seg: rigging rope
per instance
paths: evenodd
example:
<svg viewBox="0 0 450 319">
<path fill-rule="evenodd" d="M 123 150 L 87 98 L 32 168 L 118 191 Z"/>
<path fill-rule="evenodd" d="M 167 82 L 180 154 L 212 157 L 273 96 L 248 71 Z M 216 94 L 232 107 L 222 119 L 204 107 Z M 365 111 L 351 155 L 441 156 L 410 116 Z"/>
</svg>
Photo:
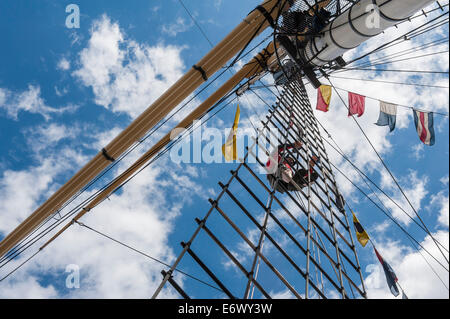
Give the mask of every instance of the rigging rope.
<svg viewBox="0 0 450 319">
<path fill-rule="evenodd" d="M 56 222 L 40 233 L 33 238 L 35 239 L 28 243 L 27 247 L 23 247 L 21 251 L 15 251 L 13 256 L 8 256 L 9 260 L 2 265 L 0 265 L 0 269 L 3 267 L 30 247 L 44 236 L 54 229 L 71 216 L 75 214 L 82 207 L 88 202 L 110 186 L 114 181 L 113 180 L 88 198 L 76 207 L 64 215 L 63 218 Z M 148 163 L 136 173 L 127 180 L 122 184 L 115 189 L 110 195 L 114 194 L 116 192 L 144 169 L 154 162 L 167 152 L 170 148 L 174 146 L 177 141 L 182 140 L 179 138 L 174 141 L 165 149 L 159 153 Z M 233 91 L 219 101 L 212 107 L 207 111 L 209 112 L 225 100 L 235 92 Z M 215 113 L 206 120 L 205 123 L 213 117 L 225 107 L 235 100 L 235 98 L 229 102 L 217 112 Z M 105 200 L 103 199 L 98 205 Z M 205 113 L 202 117 L 203 117 L 207 114 Z M 184 135 L 183 138 L 186 136 L 188 135 Z M 192 127 L 192 125 L 189 126 Z"/>
<path fill-rule="evenodd" d="M 405 108 L 413 110 L 416 110 L 429 113 L 429 112 L 433 112 L 433 114 L 439 115 L 447 117 L 450 115 L 448 113 L 444 113 L 433 111 L 420 109 L 413 107 L 399 104 L 395 103 L 391 103 L 397 105 L 398 107 Z M 379 99 L 364 95 L 367 99 L 373 100 L 376 101 L 380 101 Z M 335 86 L 336 89 L 346 92 L 353 92 L 351 91 Z"/>
<path fill-rule="evenodd" d="M 183 0 L 178 0 L 179 2 L 185 10 L 197 27 L 205 39 L 207 40 L 211 47 L 215 46 L 213 44 L 207 36 L 205 32 L 202 29 L 188 9 L 184 4 L 182 1 Z"/>
<path fill-rule="evenodd" d="M 444 44 L 448 44 L 448 41 L 449 37 L 445 37 L 447 38 L 443 38 L 418 46 L 403 50 L 390 54 L 377 58 L 376 59 L 369 62 L 362 62 L 353 66 L 352 68 L 360 67 L 367 67 L 368 65 L 390 59 L 391 58 L 395 58 L 411 54 L 417 52 L 418 50 L 422 50 L 430 48 L 437 46 L 440 46 Z M 404 43 L 402 42 L 401 42 L 397 44 Z"/>
<path fill-rule="evenodd" d="M 376 154 L 382 164 L 391 177 L 394 182 L 397 186 L 402 194 L 405 198 L 410 206 L 413 210 L 415 214 L 419 219 L 427 231 L 427 232 L 433 240 L 447 263 L 449 263 L 449 261 L 437 243 L 436 239 L 434 237 L 428 229 L 424 222 L 414 207 L 398 182 L 378 152 L 365 132 L 360 125 L 356 118 L 352 114 L 352 118 Z M 333 85 L 329 78 L 327 79 L 336 92 L 346 108 L 349 110 L 348 106 L 343 99 L 340 94 Z"/>
<path fill-rule="evenodd" d="M 416 56 L 398 60 L 394 60 L 386 62 L 377 63 L 366 65 L 366 67 L 370 67 L 380 65 L 390 64 L 400 62 L 413 60 L 419 58 L 446 53 L 450 52 L 448 51 L 450 50 L 446 50 L 444 51 L 434 52 L 422 55 Z"/>
<path fill-rule="evenodd" d="M 347 157 L 334 139 L 328 131 L 324 127 L 321 122 L 317 120 L 319 124 L 331 140 L 336 146 L 340 150 L 338 150 L 326 140 L 325 141 L 342 157 L 351 164 L 354 170 L 359 174 L 366 185 L 377 198 L 385 210 L 381 210 L 385 215 L 389 217 L 386 212 L 389 211 L 384 204 L 384 203 L 379 196 L 370 185 L 367 181 L 368 180 L 373 184 L 387 197 L 393 202 L 395 203 L 395 201 L 383 191 L 365 174 Z M 447 290 L 449 290 L 447 286 L 439 275 L 425 257 L 415 245 L 412 239 L 411 240 L 412 236 L 407 232 L 405 232 L 409 240 L 412 244 L 415 249 L 417 250 L 428 265 L 435 274 L 444 285 Z M 439 263 L 439 261 L 431 255 L 431 253 L 421 245 L 419 244 L 421 248 L 425 251 Z M 347 205 L 351 211 L 353 211 L 348 202 Z M 444 269 L 448 271 L 442 264 L 440 264 Z M 401 207 L 397 205 L 400 208 L 409 216 Z M 410 217 L 413 221 L 417 223 L 415 220 Z M 400 225 L 394 221 L 399 227 Z M 402 227 L 399 228 L 404 231 Z M 345 176 L 347 179 L 349 177 Z M 422 225 L 417 225 L 420 227 Z M 444 249 L 446 247 L 442 246 Z"/>
<path fill-rule="evenodd" d="M 111 183 L 109 183 L 66 214 L 64 218 L 54 223 L 39 233 L 32 239 L 25 244 L 25 242 L 32 234 L 29 235 L 0 260 L 0 264 L 7 259 L 10 259 L 0 267 L 1 268 L 30 247 L 40 239 L 58 226 L 64 221 L 97 195 L 111 185 Z M 150 132 L 146 137 L 142 139 L 123 155 L 113 163 L 97 178 L 92 181 L 68 202 L 62 207 L 64 208 L 83 193 L 89 187 L 107 172 L 140 144 L 154 133 L 158 129 L 167 122 L 189 103 L 194 99 L 228 70 L 232 66 L 229 66 L 218 75 L 210 82 L 206 85 L 190 99 L 186 102 L 170 116 Z M 244 58 L 258 47 L 269 39 L 272 35 L 269 35 L 238 59 L 240 60 Z M 53 218 L 50 218 L 38 227 L 40 229 L 45 224 Z M 208 111 L 209 111 L 226 99 L 222 99 Z M 231 95 L 230 93 L 227 98 Z M 58 212 L 62 210 L 61 208 Z M 36 229 L 33 233 L 37 231 Z"/>
<path fill-rule="evenodd" d="M 97 230 L 92 227 L 80 222 L 76 221 L 74 222 L 78 224 L 78 225 L 102 236 L 129 249 L 142 255 L 158 263 L 170 268 L 170 265 L 135 248 L 123 242 L 101 232 L 101 231 Z M 221 292 L 225 292 L 223 290 L 200 279 L 176 268 L 174 270 L 180 273 L 185 276 L 195 280 L 205 285 L 217 290 Z"/>
<path fill-rule="evenodd" d="M 21 251 L 16 253 L 14 256 L 10 256 L 10 258 L 7 262 L 2 265 L 0 265 L 0 269 L 13 260 L 24 251 L 30 248 L 33 244 L 37 242 L 47 234 L 58 226 L 63 222 L 73 215 L 83 206 L 91 199 L 93 198 L 103 190 L 101 188 L 97 193 L 93 195 L 78 206 L 67 213 L 59 220 L 55 226 L 50 229 L 45 229 L 47 230 L 44 234 L 43 232 L 38 236 Z M 188 133 L 180 137 L 175 140 L 163 150 L 159 153 L 153 158 L 143 167 L 126 181 L 113 191 L 110 195 L 116 192 L 136 176 L 144 169 L 150 165 L 161 157 L 166 153 L 177 143 L 183 139 L 190 134 L 189 131 Z M 7 275 L 4 279 L 28 262 L 39 253 L 43 249 L 39 249 L 30 257 L 26 261 L 22 263 Z M 228 105 L 232 103 L 236 98 L 234 98 L 222 107 L 207 119 L 204 123 L 206 123 L 221 111 Z M 190 129 L 197 130 L 191 125 Z M 109 185 L 109 184 L 103 187 L 105 190 Z M 103 199 L 98 205 L 102 203 L 106 199 Z M 231 95 L 232 91 L 227 97 Z M 214 105 L 211 110 L 215 108 Z"/>
<path fill-rule="evenodd" d="M 432 88 L 449 89 L 449 87 L 447 86 L 430 85 L 426 84 L 413 83 L 409 83 L 390 81 L 379 80 L 369 79 L 365 79 L 355 78 L 336 76 L 331 75 L 328 77 L 333 78 L 340 79 L 353 80 L 367 82 L 372 82 L 389 84 L 402 85 L 412 86 L 419 87 L 428 87 Z"/>
<path fill-rule="evenodd" d="M 427 227 L 422 219 L 419 215 L 409 199 L 406 195 L 402 188 L 399 184 L 386 164 L 364 131 L 357 120 L 352 116 L 353 119 L 374 151 L 382 164 L 391 177 L 394 182 L 410 206 L 413 210 L 415 214 L 424 227 L 424 229 L 430 237 L 431 237 L 448 264 L 448 259 L 442 251 L 438 244 L 438 243 Z M 329 82 L 344 104 L 347 109 L 349 108 L 339 93 L 333 85 L 331 81 L 328 79 Z"/>
<path fill-rule="evenodd" d="M 426 232 L 426 229 L 415 220 L 400 206 L 387 194 L 375 183 L 370 179 L 360 170 L 342 153 L 340 153 L 326 140 L 325 140 L 330 146 L 334 148 L 336 152 L 342 156 L 357 170 L 361 173 L 373 184 L 387 197 L 399 208 L 415 223 L 423 230 Z M 448 271 L 448 270 L 444 265 L 440 264 L 438 260 L 421 245 L 416 241 L 419 245 L 421 247 L 432 257 L 446 270 Z M 331 136 L 326 130 L 320 122 L 318 121 L 320 125 L 332 140 L 333 140 Z M 273 93 L 268 87 L 263 84 L 263 87 L 267 89 L 268 91 Z M 441 247 L 447 251 L 449 251 L 442 244 L 438 242 L 441 246 Z M 255 91 L 254 93 L 264 102 L 264 101 Z M 411 108 L 412 107 L 402 106 L 407 108 Z M 399 224 L 398 226 L 403 230 L 403 229 Z M 407 234 L 409 236 L 410 236 L 408 232 Z M 445 115 L 447 114 L 442 114 Z"/>
<path fill-rule="evenodd" d="M 433 74 L 443 74 L 448 75 L 449 73 L 448 71 L 444 71 L 424 70 L 405 70 L 385 69 L 376 69 L 358 68 L 342 68 L 343 70 L 348 71 L 358 70 L 359 71 L 367 71 L 386 72 L 390 72 L 403 73 L 401 72 L 410 73 L 421 73 L 428 74 L 426 73 Z M 340 72 L 334 72 L 337 73 L 342 73 Z"/>
<path fill-rule="evenodd" d="M 440 19 L 446 15 L 450 12 L 445 12 L 447 13 L 442 14 L 437 17 L 436 17 L 413 29 L 396 38 L 395 39 L 383 44 L 369 52 L 364 54 L 361 56 L 349 61 L 347 61 L 347 65 L 351 64 L 364 58 L 370 55 L 380 51 L 384 49 L 390 45 L 399 41 L 401 42 L 406 41 L 408 35 L 413 33 L 427 25 L 439 19 Z M 428 29 L 427 32 L 429 31 Z"/>
</svg>

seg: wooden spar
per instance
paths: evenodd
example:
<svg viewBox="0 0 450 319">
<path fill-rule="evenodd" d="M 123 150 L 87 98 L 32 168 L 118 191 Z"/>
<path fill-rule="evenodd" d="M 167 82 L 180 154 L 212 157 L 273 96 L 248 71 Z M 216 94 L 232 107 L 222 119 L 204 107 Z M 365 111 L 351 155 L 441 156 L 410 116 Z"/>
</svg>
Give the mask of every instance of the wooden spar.
<svg viewBox="0 0 450 319">
<path fill-rule="evenodd" d="M 173 139 L 178 135 L 176 129 L 181 128 L 188 128 L 191 123 L 202 115 L 212 106 L 216 103 L 236 86 L 244 79 L 264 71 L 261 66 L 254 57 L 250 62 L 245 65 L 216 91 L 179 123 L 172 131 L 168 133 L 162 138 L 125 171 L 120 175 L 114 179 L 110 186 L 105 189 L 95 197 L 67 224 L 39 249 L 43 249 L 54 240 L 58 237 L 76 221 L 77 221 L 106 198 L 118 187 L 123 183 L 142 167 L 161 150 Z M 258 60 L 264 62 L 268 60 L 273 55 L 274 47 L 271 42 L 265 50 L 261 51 L 257 56 Z"/>
<path fill-rule="evenodd" d="M 146 132 L 167 115 L 174 108 L 205 81 L 201 72 L 192 68 L 174 84 L 112 141 L 106 147 L 104 153 L 100 152 L 45 202 L 0 242 L 0 257 L 3 256 L 29 234 L 48 217 L 56 211 L 91 180 L 110 164 L 109 158 L 117 158 L 134 143 L 144 136 Z M 260 10 L 253 10 L 236 28 L 199 61 L 196 65 L 202 69 L 207 77 L 215 73 L 228 61 L 241 50 L 254 37 L 267 28 L 270 24 Z M 279 13 L 279 0 L 267 0 L 261 4 L 260 9 L 269 13 L 272 18 L 276 19 Z M 289 9 L 289 2 L 285 0 L 285 6 L 280 10 L 284 11 Z"/>
</svg>

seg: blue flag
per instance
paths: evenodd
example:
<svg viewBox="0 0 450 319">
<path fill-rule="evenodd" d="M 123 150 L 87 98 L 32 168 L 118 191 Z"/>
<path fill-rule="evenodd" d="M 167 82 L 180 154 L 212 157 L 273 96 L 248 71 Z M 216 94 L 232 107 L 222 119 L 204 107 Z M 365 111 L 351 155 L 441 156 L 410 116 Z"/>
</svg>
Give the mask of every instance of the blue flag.
<svg viewBox="0 0 450 319">
<path fill-rule="evenodd" d="M 378 259 L 382 265 L 384 270 L 387 282 L 392 294 L 396 297 L 400 294 L 400 293 L 396 284 L 398 280 L 395 273 L 394 272 L 390 265 L 386 262 L 384 260 L 378 252 L 374 246 L 374 248 L 375 252 Z"/>
<path fill-rule="evenodd" d="M 379 126 L 389 126 L 391 133 L 395 128 L 396 123 L 397 105 L 388 103 L 386 102 L 380 101 L 380 112 L 378 120 L 375 124 Z"/>
</svg>

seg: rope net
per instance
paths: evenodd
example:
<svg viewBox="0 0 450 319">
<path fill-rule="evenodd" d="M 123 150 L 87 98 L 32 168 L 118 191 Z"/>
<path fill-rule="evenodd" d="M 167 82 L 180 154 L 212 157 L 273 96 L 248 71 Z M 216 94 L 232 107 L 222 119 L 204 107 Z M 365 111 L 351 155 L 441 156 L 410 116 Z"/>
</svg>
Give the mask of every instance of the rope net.
<svg viewBox="0 0 450 319">
<path fill-rule="evenodd" d="M 211 206 L 205 216 L 196 216 L 195 221 L 197 227 L 192 237 L 181 243 L 181 252 L 171 268 L 162 270 L 163 281 L 152 297 L 156 298 L 162 289 L 175 289 L 182 298 L 241 298 L 245 299 L 276 298 L 366 298 L 366 293 L 359 263 L 346 212 L 339 202 L 339 192 L 317 124 L 303 83 L 298 79 L 285 85 L 275 104 L 270 109 L 262 128 L 257 134 L 237 168 L 230 171 L 229 181 L 219 182 L 220 194 L 214 199 L 209 199 Z M 274 181 L 265 174 L 268 154 L 280 145 L 298 142 L 303 146 L 284 150 L 283 158 L 290 158 L 293 171 L 308 170 L 310 161 L 313 154 L 320 158 L 307 178 L 309 182 L 313 173 L 318 178 L 307 185 L 296 185 L 294 190 L 279 188 L 280 178 L 277 174 Z M 178 274 L 173 270 L 179 266 L 216 286 L 219 290 L 205 288 L 204 292 L 195 289 L 195 284 L 187 281 L 180 285 Z M 275 131 L 283 132 L 276 136 Z"/>
</svg>

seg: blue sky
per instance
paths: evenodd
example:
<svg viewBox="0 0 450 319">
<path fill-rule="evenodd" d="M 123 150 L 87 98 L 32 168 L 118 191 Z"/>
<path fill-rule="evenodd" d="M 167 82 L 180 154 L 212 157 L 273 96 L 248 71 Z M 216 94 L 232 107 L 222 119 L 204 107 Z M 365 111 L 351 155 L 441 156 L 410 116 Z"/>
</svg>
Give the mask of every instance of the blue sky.
<svg viewBox="0 0 450 319">
<path fill-rule="evenodd" d="M 44 201 L 208 51 L 210 46 L 178 1 L 133 1 L 129 3 L 105 1 L 77 1 L 81 14 L 80 29 L 66 29 L 66 6 L 72 2 L 40 1 L 1 1 L 0 6 L 0 34 L 4 36 L 0 64 L 0 209 L 0 239 L 7 234 Z M 174 164 L 167 154 L 84 218 L 83 222 L 167 262 L 172 262 L 180 250 L 179 241 L 188 241 L 195 228 L 194 217 L 202 218 L 209 207 L 208 198 L 214 198 L 219 192 L 218 181 L 226 182 L 236 164 Z M 0 284 L 0 297 L 47 298 L 148 298 L 159 282 L 161 266 L 74 225 L 65 234 L 12 276 Z M 367 99 L 366 113 L 359 121 L 429 228 L 442 243 L 448 245 L 448 117 L 435 115 L 436 144 L 431 147 L 422 145 L 415 131 L 411 109 L 399 109 L 397 129 L 389 135 L 387 127 L 377 127 L 378 103 Z M 448 292 L 401 231 L 335 172 L 343 193 L 384 256 L 395 270 L 402 286 L 410 298 L 448 298 Z M 380 185 L 409 212 L 407 205 L 347 113 L 334 91 L 330 113 L 315 113 L 344 150 L 360 168 Z M 448 113 L 448 90 L 331 79 L 337 87 L 399 104 Z M 214 44 L 219 43 L 258 3 L 254 1 L 216 1 L 185 0 L 185 4 Z M 369 296 L 373 298 L 391 298 L 382 271 L 371 248 L 357 247 Z M 179 115 L 141 145 L 114 170 L 80 197 L 86 197 L 122 171 L 181 119 Z M 403 82 L 448 85 L 448 75 L 364 74 L 356 71 L 346 76 Z M 263 118 L 267 109 L 254 95 L 241 98 L 241 128 L 248 128 Z M 407 62 L 395 64 L 391 67 L 448 71 L 448 55 L 436 55 L 421 60 L 413 65 Z M 390 203 L 386 202 L 397 220 L 437 257 L 438 253 L 424 233 Z M 376 38 L 344 57 L 354 57 L 425 21 L 421 18 Z M 224 131 L 231 126 L 236 106 L 234 102 L 206 125 Z M 216 291 L 178 275 L 177 280 L 197 297 L 221 297 Z M 80 265 L 81 287 L 73 290 L 65 287 L 68 264 Z M 406 49 L 449 34 L 446 26 L 393 50 Z M 362 181 L 338 155 L 329 149 L 330 159 L 367 191 Z M 251 256 L 239 248 L 235 234 L 217 224 L 214 229 L 236 243 L 235 252 L 248 263 Z M 231 74 L 226 74 L 193 100 L 187 111 L 197 105 L 218 87 Z M 216 252 L 204 255 L 205 261 L 233 274 Z M 181 268 L 211 283 L 206 275 L 193 266 L 189 256 Z M 269 291 L 281 297 L 292 297 L 280 286 L 272 285 Z M 26 258 L 27 254 L 0 270 L 1 277 Z M 240 292 L 238 276 L 230 275 L 228 283 Z M 449 274 L 427 258 L 447 283 Z M 311 103 L 315 106 L 316 92 L 308 85 Z M 167 290 L 162 297 L 176 297 L 173 291 Z M 252 235 L 252 228 L 243 221 L 245 230 Z M 269 35 L 267 30 L 253 44 Z M 266 99 L 274 99 L 264 91 L 260 91 Z M 207 250 L 209 246 L 199 244 L 198 249 Z M 37 249 L 36 245 L 26 253 L 30 254 Z M 256 215 L 262 216 L 253 203 Z M 341 91 L 345 101 L 348 93 Z M 439 49 L 449 49 L 447 43 Z"/>
</svg>

